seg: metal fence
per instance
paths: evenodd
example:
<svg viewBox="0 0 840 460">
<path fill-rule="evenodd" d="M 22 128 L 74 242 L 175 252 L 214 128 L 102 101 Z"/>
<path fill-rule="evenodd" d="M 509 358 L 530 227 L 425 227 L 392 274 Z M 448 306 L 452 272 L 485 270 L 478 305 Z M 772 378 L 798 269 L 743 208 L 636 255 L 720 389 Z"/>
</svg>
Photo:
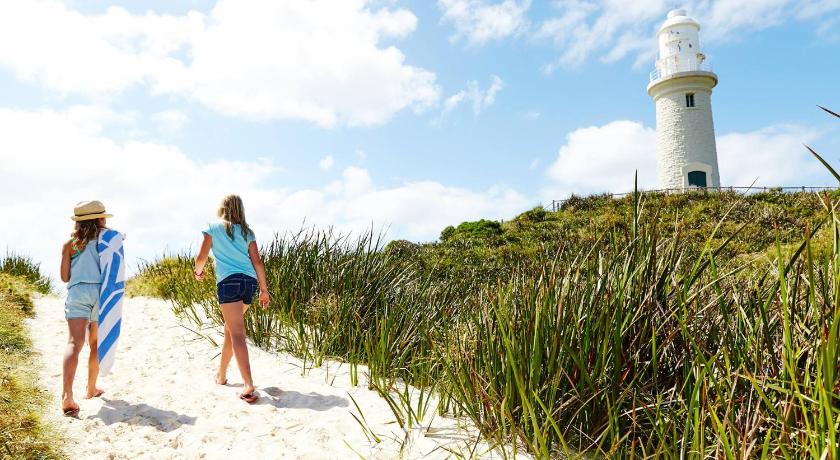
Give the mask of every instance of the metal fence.
<svg viewBox="0 0 840 460">
<path fill-rule="evenodd" d="M 704 187 L 682 188 L 671 188 L 647 190 L 639 190 L 640 193 L 703 193 L 701 194 L 720 192 L 739 192 L 748 193 L 771 192 L 775 191 L 784 192 L 817 192 L 822 191 L 837 190 L 839 187 L 823 186 L 796 186 L 774 187 L 738 186 L 729 186 L 727 187 Z M 572 197 L 564 199 L 551 201 L 551 210 L 555 212 L 560 210 L 563 204 Z M 611 198 L 620 198 L 628 195 L 632 195 L 635 192 L 612 193 L 608 192 L 601 195 Z"/>
</svg>

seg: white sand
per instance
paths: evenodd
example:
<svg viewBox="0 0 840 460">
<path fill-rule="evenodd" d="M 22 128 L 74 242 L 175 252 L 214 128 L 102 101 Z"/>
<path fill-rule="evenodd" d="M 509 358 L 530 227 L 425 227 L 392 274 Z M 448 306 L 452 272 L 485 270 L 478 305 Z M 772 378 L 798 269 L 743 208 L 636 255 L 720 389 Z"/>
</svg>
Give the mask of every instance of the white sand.
<svg viewBox="0 0 840 460">
<path fill-rule="evenodd" d="M 82 351 L 74 391 L 81 408 L 80 419 L 64 418 L 60 414 L 61 360 L 67 337 L 62 298 L 44 297 L 36 300 L 37 317 L 28 322 L 36 348 L 42 357 L 41 383 L 52 393 L 53 401 L 46 416 L 68 439 L 65 450 L 71 458 L 133 459 L 138 458 L 207 458 L 246 459 L 282 458 L 343 459 L 358 458 L 354 451 L 366 458 L 451 458 L 453 451 L 468 457 L 475 441 L 450 418 L 434 417 L 431 430 L 412 430 L 400 453 L 406 433 L 394 422 L 395 418 L 385 401 L 365 386 L 351 387 L 347 366 L 332 366 L 312 370 L 301 376 L 301 360 L 285 355 L 273 355 L 250 346 L 252 370 L 261 398 L 257 404 L 250 406 L 238 399 L 241 382 L 234 358 L 228 373 L 228 386 L 215 385 L 214 377 L 218 362 L 218 349 L 180 325 L 165 301 L 141 298 L 127 299 L 124 308 L 123 333 L 114 371 L 99 381 L 106 393 L 100 398 L 84 400 L 88 347 Z M 369 442 L 352 414 L 357 412 L 348 394 L 355 398 L 370 426 L 383 440 L 379 444 Z M 487 449 L 479 446 L 478 454 Z"/>
</svg>

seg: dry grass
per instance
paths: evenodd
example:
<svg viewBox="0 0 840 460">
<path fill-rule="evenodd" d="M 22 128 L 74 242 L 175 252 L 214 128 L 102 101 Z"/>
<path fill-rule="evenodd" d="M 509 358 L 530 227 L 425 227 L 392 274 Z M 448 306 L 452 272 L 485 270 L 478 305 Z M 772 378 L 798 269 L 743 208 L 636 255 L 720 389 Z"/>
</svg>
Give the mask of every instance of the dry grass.
<svg viewBox="0 0 840 460">
<path fill-rule="evenodd" d="M 34 287 L 21 278 L 0 272 L 0 459 L 41 459 L 64 458 L 56 446 L 57 435 L 42 423 L 38 415 L 48 399 L 46 392 L 36 385 L 37 368 L 31 355 L 31 343 L 26 334 L 23 322 L 26 317 L 32 314 L 32 304 L 29 296 Z"/>
</svg>

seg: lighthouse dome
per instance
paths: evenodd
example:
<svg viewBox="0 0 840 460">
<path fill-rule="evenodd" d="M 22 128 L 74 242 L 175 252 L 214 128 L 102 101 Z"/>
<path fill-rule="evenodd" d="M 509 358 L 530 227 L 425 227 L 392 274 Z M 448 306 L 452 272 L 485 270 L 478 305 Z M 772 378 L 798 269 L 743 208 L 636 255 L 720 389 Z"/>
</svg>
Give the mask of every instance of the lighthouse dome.
<svg viewBox="0 0 840 460">
<path fill-rule="evenodd" d="M 694 19 L 688 16 L 686 10 L 682 9 L 677 9 L 669 11 L 666 21 L 662 24 L 657 33 L 658 36 L 668 29 L 672 29 L 676 26 L 689 26 L 695 28 L 698 32 L 700 29 L 700 24 Z"/>
</svg>

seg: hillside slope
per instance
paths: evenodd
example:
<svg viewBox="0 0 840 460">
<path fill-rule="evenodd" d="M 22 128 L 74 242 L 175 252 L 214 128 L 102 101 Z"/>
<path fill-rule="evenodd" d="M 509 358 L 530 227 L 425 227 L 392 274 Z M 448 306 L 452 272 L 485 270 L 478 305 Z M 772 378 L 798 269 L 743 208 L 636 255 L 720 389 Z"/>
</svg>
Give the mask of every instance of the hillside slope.
<svg viewBox="0 0 840 460">
<path fill-rule="evenodd" d="M 443 229 L 439 242 L 416 244 L 402 240 L 389 243 L 387 250 L 396 252 L 440 276 L 463 276 L 480 273 L 482 277 L 505 274 L 511 266 L 520 265 L 542 264 L 564 247 L 584 247 L 608 236 L 617 236 L 627 242 L 631 240 L 635 198 L 632 194 L 616 200 L 605 194 L 586 197 L 573 197 L 566 201 L 558 212 L 545 211 L 541 206 L 525 212 L 506 222 L 484 220 L 464 223 Z M 719 261 L 727 261 L 737 256 L 744 262 L 773 250 L 777 238 L 783 246 L 801 242 L 806 227 L 814 227 L 829 214 L 819 194 L 806 192 L 790 193 L 775 191 L 749 195 L 727 192 L 695 192 L 679 194 L 642 194 L 639 220 L 648 225 L 655 225 L 661 237 L 678 237 L 688 254 L 698 254 L 709 240 L 714 248 L 722 245 L 728 238 L 734 237 L 718 255 Z M 820 250 L 827 237 L 820 234 L 814 247 Z M 821 195 L 836 198 L 840 193 L 831 192 Z"/>
</svg>

